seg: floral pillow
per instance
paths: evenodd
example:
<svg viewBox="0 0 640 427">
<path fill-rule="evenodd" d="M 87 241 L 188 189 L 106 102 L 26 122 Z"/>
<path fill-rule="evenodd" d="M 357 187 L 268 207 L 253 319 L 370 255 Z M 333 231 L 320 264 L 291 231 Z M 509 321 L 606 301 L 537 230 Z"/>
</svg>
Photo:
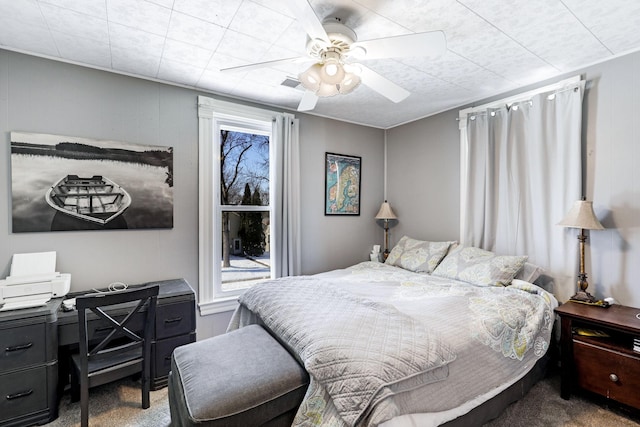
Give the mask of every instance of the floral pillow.
<svg viewBox="0 0 640 427">
<path fill-rule="evenodd" d="M 544 269 L 534 264 L 525 261 L 523 268 L 519 271 L 515 277 L 516 278 L 527 282 L 534 283 L 537 278 L 543 273 L 544 273 Z"/>
<path fill-rule="evenodd" d="M 460 246 L 446 256 L 433 272 L 433 275 L 462 281 L 481 286 L 507 286 L 523 266 L 527 259 L 527 256 L 499 256 L 489 251 L 473 247 L 464 247 Z"/>
<path fill-rule="evenodd" d="M 445 242 L 432 242 L 413 239 L 404 235 L 390 253 L 385 262 L 387 264 L 395 266 L 411 271 L 421 273 L 431 273 L 445 256 L 450 246 L 453 242 L 449 241 Z"/>
</svg>

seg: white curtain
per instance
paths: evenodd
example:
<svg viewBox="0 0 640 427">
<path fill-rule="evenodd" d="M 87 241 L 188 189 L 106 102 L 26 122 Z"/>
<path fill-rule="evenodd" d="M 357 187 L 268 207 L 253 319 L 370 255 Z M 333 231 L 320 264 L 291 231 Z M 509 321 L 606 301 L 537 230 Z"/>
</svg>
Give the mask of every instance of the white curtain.
<svg viewBox="0 0 640 427">
<path fill-rule="evenodd" d="M 542 267 L 555 282 L 554 292 L 560 300 L 567 300 L 575 291 L 576 260 L 578 244 L 575 236 L 556 224 L 565 216 L 573 202 L 580 199 L 582 191 L 582 170 L 581 125 L 584 82 L 580 81 L 562 89 L 538 93 L 525 100 L 472 112 L 466 116 L 466 127 L 462 133 L 462 196 L 461 241 L 463 245 L 480 247 L 501 254 L 529 256 L 529 261 Z"/>
<path fill-rule="evenodd" d="M 272 229 L 275 234 L 275 247 L 278 252 L 275 257 L 276 262 L 275 271 L 276 277 L 299 275 L 301 270 L 300 239 L 300 183 L 299 160 L 299 121 L 289 114 L 276 115 L 273 126 L 273 134 L 276 140 L 278 149 L 277 156 L 279 160 L 276 172 L 276 183 L 277 187 L 275 225 Z"/>
</svg>

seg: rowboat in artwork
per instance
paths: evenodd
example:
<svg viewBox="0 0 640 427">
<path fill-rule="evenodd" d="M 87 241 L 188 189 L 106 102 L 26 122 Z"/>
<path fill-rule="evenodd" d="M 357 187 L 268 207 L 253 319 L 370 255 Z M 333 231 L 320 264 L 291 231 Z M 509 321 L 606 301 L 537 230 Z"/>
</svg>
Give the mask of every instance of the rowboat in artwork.
<svg viewBox="0 0 640 427">
<path fill-rule="evenodd" d="M 102 225 L 106 224 L 123 213 L 131 205 L 131 197 L 126 190 L 111 180 L 100 175 L 95 175 L 89 178 L 83 178 L 76 175 L 67 175 L 59 180 L 48 189 L 45 198 L 47 203 L 56 210 L 75 218 Z"/>
</svg>

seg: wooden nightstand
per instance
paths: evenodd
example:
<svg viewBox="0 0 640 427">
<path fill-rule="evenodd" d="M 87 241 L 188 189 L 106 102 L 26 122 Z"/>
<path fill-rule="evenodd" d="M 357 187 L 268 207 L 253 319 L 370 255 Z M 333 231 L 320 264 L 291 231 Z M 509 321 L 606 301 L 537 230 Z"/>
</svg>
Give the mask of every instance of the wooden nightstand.
<svg viewBox="0 0 640 427">
<path fill-rule="evenodd" d="M 555 309 L 561 320 L 561 359 L 562 367 L 561 398 L 569 399 L 573 387 L 576 386 L 640 410 L 640 353 L 633 351 L 633 340 L 640 337 L 640 320 L 636 317 L 640 309 L 618 305 L 613 305 L 608 308 L 595 307 L 577 303 L 568 302 Z M 576 333 L 578 328 L 601 331 L 606 333 L 608 337 L 583 336 Z"/>
</svg>

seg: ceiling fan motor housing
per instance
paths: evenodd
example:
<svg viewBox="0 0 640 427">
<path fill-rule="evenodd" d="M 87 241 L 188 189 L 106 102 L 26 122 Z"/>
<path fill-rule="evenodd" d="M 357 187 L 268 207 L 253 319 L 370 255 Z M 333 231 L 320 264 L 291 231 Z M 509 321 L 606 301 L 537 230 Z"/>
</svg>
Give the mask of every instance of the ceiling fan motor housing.
<svg viewBox="0 0 640 427">
<path fill-rule="evenodd" d="M 308 55 L 321 61 L 324 60 L 323 55 L 325 52 L 330 51 L 338 53 L 341 58 L 349 53 L 351 44 L 357 41 L 356 33 L 348 27 L 338 22 L 331 21 L 323 23 L 323 26 L 332 45 L 327 46 L 326 42 L 320 39 L 311 39 L 307 36 L 307 44 L 306 46 Z"/>
</svg>

